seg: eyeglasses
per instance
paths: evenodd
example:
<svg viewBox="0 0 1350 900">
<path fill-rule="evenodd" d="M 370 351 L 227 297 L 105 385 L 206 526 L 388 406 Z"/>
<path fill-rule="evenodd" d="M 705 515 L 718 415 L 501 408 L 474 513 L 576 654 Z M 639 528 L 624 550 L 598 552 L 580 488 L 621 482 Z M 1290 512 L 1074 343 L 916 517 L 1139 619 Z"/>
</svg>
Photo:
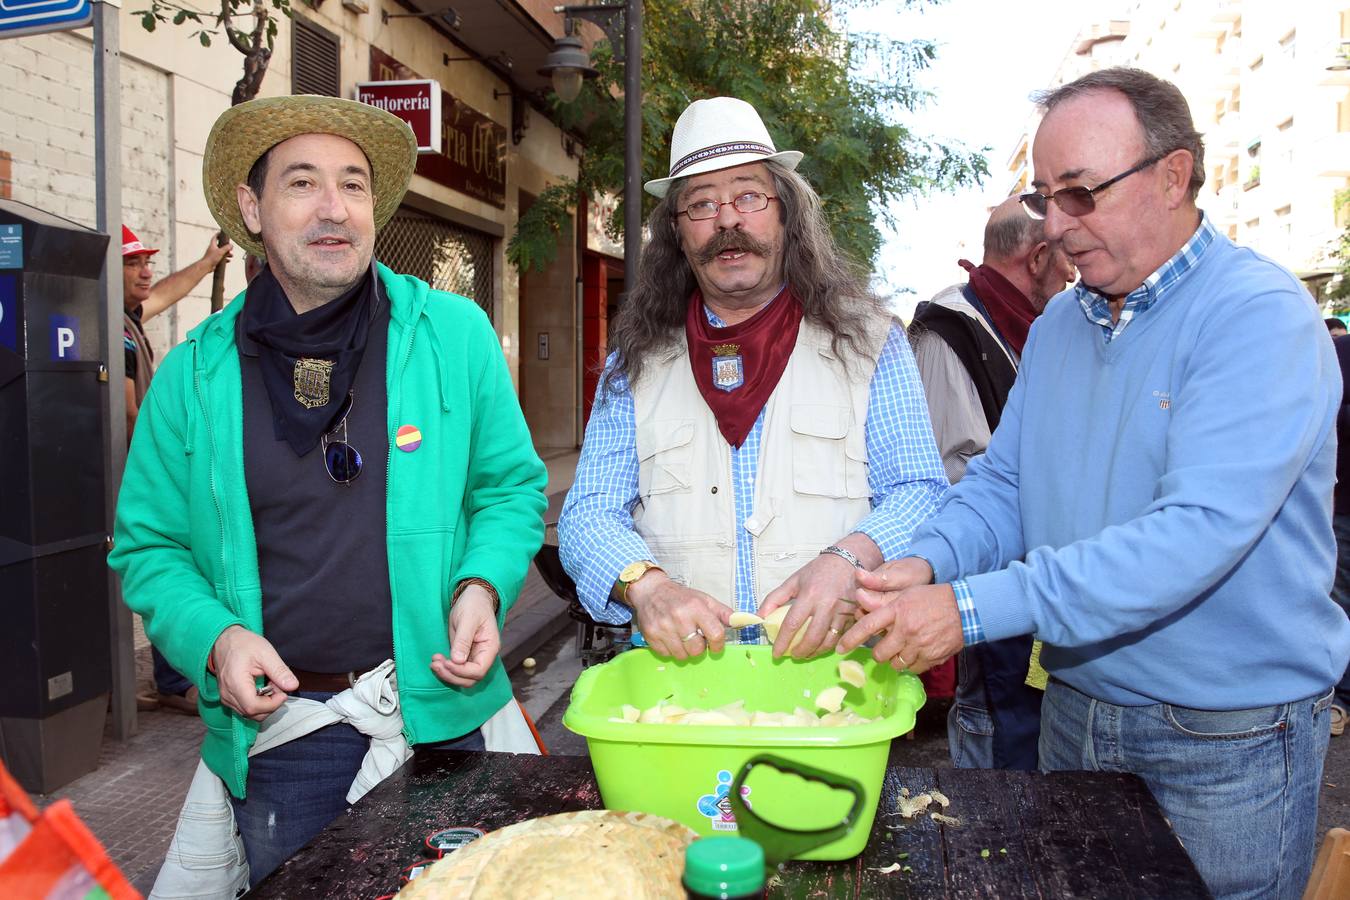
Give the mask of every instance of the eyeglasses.
<svg viewBox="0 0 1350 900">
<path fill-rule="evenodd" d="M 360 453 L 347 442 L 347 418 L 354 403 L 354 393 L 350 391 L 342 409 L 339 423 L 329 432 L 321 437 L 321 441 L 326 471 L 333 482 L 344 485 L 349 484 L 357 478 L 362 470 L 363 461 Z M 340 439 L 332 439 L 340 430 L 341 434 Z"/>
<path fill-rule="evenodd" d="M 1127 177 L 1155 164 L 1166 156 L 1162 154 L 1148 159 L 1090 189 L 1080 186 L 1065 188 L 1048 195 L 1037 192 L 1031 192 L 1020 195 L 1019 200 L 1028 216 L 1037 220 L 1046 219 L 1049 201 L 1053 199 L 1062 212 L 1072 217 L 1081 217 L 1089 214 L 1095 210 L 1095 194 L 1102 191 Z"/>
<path fill-rule="evenodd" d="M 676 217 L 684 214 L 692 221 L 708 220 L 718 216 L 722 207 L 731 204 L 737 212 L 744 214 L 754 213 L 766 209 L 770 202 L 778 199 L 765 193 L 752 191 L 743 193 L 729 201 L 721 202 L 711 199 L 703 200 L 690 204 L 687 208 L 676 213 Z"/>
</svg>

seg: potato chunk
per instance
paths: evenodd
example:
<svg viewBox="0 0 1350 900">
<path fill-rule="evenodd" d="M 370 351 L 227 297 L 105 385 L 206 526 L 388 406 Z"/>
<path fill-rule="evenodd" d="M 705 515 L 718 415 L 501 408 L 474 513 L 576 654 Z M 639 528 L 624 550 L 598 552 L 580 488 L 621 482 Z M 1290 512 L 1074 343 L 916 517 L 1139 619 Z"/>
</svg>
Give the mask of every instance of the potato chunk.
<svg viewBox="0 0 1350 900">
<path fill-rule="evenodd" d="M 858 688 L 864 687 L 866 680 L 866 674 L 862 665 L 858 661 L 845 659 L 840 661 L 838 668 L 838 674 L 841 681 Z"/>
</svg>

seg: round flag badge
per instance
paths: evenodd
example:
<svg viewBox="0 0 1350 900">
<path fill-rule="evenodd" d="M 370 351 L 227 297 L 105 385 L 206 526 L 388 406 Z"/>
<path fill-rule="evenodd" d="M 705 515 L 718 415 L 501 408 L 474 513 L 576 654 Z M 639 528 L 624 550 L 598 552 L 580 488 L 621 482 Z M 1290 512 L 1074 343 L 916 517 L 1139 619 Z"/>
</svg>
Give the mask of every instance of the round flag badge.
<svg viewBox="0 0 1350 900">
<path fill-rule="evenodd" d="M 397 429 L 395 442 L 398 449 L 404 452 L 413 452 L 420 447 L 422 440 L 422 433 L 415 425 L 402 425 Z"/>
</svg>

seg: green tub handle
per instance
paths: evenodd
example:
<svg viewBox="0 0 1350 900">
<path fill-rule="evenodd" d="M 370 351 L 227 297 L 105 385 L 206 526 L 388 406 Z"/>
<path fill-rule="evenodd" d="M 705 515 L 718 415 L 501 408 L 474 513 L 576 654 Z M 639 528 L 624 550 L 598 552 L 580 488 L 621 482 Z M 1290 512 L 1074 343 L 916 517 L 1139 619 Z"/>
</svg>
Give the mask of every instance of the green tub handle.
<svg viewBox="0 0 1350 900">
<path fill-rule="evenodd" d="M 746 761 L 737 774 L 731 787 L 729 800 L 741 835 L 758 843 L 764 851 L 766 868 L 772 871 L 785 862 L 809 851 L 842 838 L 851 832 L 863 808 L 865 791 L 855 779 L 769 754 L 761 754 Z M 744 802 L 741 789 L 750 772 L 758 765 L 765 765 L 778 771 L 821 783 L 831 788 L 850 792 L 854 799 L 851 807 L 840 822 L 827 828 L 804 830 L 788 829 L 771 824 L 754 813 Z"/>
</svg>

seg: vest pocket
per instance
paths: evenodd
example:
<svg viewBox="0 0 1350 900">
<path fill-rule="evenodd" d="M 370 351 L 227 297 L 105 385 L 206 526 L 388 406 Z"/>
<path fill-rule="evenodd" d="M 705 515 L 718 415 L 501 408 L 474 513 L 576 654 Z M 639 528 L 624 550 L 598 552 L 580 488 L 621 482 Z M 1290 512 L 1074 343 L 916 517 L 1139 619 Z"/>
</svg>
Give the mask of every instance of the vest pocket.
<svg viewBox="0 0 1350 900">
<path fill-rule="evenodd" d="M 651 420 L 638 426 L 636 444 L 639 460 L 639 498 L 645 498 L 652 495 L 689 490 L 691 485 L 692 443 L 695 428 L 693 419 Z"/>
<path fill-rule="evenodd" d="M 798 493 L 836 498 L 868 496 L 866 468 L 865 453 L 848 447 L 851 412 L 850 407 L 824 404 L 794 404 L 790 415 L 793 488 Z"/>
</svg>

